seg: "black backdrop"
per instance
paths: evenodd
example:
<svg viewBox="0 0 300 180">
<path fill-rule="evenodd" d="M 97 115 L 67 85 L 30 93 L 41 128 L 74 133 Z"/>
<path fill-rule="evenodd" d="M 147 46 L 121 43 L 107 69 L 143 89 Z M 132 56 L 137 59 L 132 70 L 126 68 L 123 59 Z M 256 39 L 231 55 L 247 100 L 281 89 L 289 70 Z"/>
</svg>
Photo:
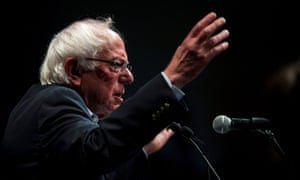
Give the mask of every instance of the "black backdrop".
<svg viewBox="0 0 300 180">
<path fill-rule="evenodd" d="M 298 108 L 297 104 L 299 88 L 296 71 L 289 70 L 287 75 L 273 79 L 276 72 L 290 64 L 299 61 L 299 19 L 298 8 L 295 3 L 277 0 L 271 1 L 209 1 L 193 0 L 160 2 L 154 1 L 133 2 L 127 1 L 65 0 L 53 1 L 27 2 L 10 1 L 1 6 L 2 34 L 1 107 L 2 117 L 0 122 L 1 134 L 6 122 L 9 112 L 31 84 L 38 81 L 38 69 L 48 44 L 54 33 L 61 29 L 74 20 L 84 17 L 110 14 L 114 16 L 118 28 L 124 35 L 128 42 L 127 47 L 129 58 L 134 67 L 135 83 L 127 89 L 127 95 L 131 95 L 144 83 L 163 68 L 168 62 L 176 48 L 195 23 L 208 12 L 213 10 L 227 19 L 227 26 L 231 33 L 230 42 L 230 49 L 215 59 L 195 81 L 184 89 L 191 106 L 191 120 L 186 123 L 205 144 L 209 155 L 209 159 L 222 179 L 289 179 L 293 179 L 297 173 L 296 163 L 299 158 L 297 144 L 297 116 Z M 158 178 L 179 179 L 200 179 L 207 176 L 207 166 L 201 156 L 192 145 L 181 139 L 174 137 L 161 152 L 151 158 L 151 176 L 154 180 Z M 234 131 L 221 135 L 214 132 L 211 125 L 215 115 L 225 114 L 231 117 L 241 117 L 262 116 L 270 119 L 275 125 L 273 131 L 277 140 L 285 152 L 285 156 L 281 156 L 272 142 L 267 136 L 247 131 Z M 291 77 L 295 77 L 295 81 L 291 81 Z"/>
</svg>

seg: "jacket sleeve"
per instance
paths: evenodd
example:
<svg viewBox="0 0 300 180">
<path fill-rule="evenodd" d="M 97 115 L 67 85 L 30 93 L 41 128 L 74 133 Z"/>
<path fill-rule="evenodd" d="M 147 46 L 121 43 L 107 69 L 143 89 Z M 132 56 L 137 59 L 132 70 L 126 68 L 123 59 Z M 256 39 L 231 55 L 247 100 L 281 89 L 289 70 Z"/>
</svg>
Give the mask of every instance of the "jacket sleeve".
<svg viewBox="0 0 300 180">
<path fill-rule="evenodd" d="M 181 121 L 186 112 L 186 108 L 182 102 L 178 101 L 173 92 L 161 75 L 160 73 L 137 91 L 133 96 L 126 100 L 123 104 L 104 119 L 96 123 L 92 119 L 87 112 L 86 107 L 82 99 L 75 91 L 73 92 L 67 88 L 62 91 L 52 91 L 47 94 L 48 98 L 48 102 L 43 104 L 40 108 L 42 109 L 40 127 L 41 138 L 43 149 L 48 149 L 47 156 L 53 156 L 53 168 L 68 167 L 73 171 L 87 169 L 92 172 L 101 173 L 107 172 L 114 168 L 121 163 L 131 158 L 134 152 L 141 149 L 145 144 L 154 138 L 157 133 L 167 126 L 173 121 Z M 47 115 L 51 112 L 50 117 Z"/>
</svg>

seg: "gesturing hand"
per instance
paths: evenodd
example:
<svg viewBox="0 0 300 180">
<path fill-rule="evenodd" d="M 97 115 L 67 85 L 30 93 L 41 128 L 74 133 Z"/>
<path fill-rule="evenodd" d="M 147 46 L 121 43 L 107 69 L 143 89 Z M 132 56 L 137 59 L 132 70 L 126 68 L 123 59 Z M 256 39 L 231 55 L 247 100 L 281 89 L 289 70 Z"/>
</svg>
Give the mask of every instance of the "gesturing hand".
<svg viewBox="0 0 300 180">
<path fill-rule="evenodd" d="M 170 138 L 174 133 L 171 129 L 167 128 L 166 128 L 161 131 L 161 132 L 156 135 L 154 139 L 144 146 L 144 150 L 148 153 L 148 155 L 152 154 L 158 151 L 167 143 Z"/>
<path fill-rule="evenodd" d="M 229 44 L 226 40 L 229 36 L 229 31 L 226 29 L 220 29 L 225 25 L 226 21 L 224 17 L 217 17 L 216 13 L 211 12 L 199 21 L 195 25 L 176 50 L 170 62 L 166 68 L 165 68 L 164 72 L 170 80 L 172 84 L 179 88 L 183 87 L 188 83 L 197 77 L 200 73 L 212 59 L 224 51 L 228 48 Z"/>
</svg>

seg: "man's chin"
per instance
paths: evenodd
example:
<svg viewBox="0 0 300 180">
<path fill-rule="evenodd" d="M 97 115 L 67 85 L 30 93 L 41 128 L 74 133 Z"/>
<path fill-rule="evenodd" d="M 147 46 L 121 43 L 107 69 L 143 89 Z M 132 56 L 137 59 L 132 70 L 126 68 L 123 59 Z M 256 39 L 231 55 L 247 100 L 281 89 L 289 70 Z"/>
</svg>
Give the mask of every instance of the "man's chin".
<svg viewBox="0 0 300 180">
<path fill-rule="evenodd" d="M 113 106 L 113 110 L 114 110 L 120 107 L 121 103 L 120 104 L 116 104 Z"/>
</svg>

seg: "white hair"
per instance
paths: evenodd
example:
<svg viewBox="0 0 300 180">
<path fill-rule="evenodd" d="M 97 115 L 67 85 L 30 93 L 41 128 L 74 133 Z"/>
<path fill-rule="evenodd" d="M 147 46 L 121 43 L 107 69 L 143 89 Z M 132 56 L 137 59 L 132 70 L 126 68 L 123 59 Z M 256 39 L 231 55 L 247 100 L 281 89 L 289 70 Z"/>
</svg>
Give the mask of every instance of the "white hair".
<svg viewBox="0 0 300 180">
<path fill-rule="evenodd" d="M 85 70 L 92 70 L 96 67 L 96 62 L 90 61 L 86 61 L 84 57 L 94 57 L 96 54 L 101 52 L 106 44 L 113 40 L 114 40 L 115 36 L 112 36 L 111 32 L 115 32 L 121 37 L 120 33 L 114 28 L 112 18 L 108 17 L 103 17 L 95 19 L 88 18 L 76 21 L 71 24 L 62 30 L 54 36 L 49 45 L 46 55 L 40 68 L 40 81 L 42 85 L 57 84 L 68 84 L 70 83 L 64 69 L 64 62 L 67 57 L 73 57 L 77 58 L 78 62 L 78 66 Z"/>
</svg>

